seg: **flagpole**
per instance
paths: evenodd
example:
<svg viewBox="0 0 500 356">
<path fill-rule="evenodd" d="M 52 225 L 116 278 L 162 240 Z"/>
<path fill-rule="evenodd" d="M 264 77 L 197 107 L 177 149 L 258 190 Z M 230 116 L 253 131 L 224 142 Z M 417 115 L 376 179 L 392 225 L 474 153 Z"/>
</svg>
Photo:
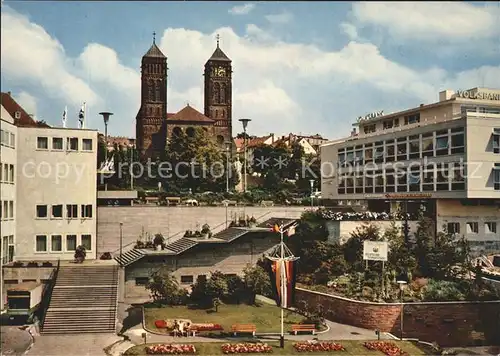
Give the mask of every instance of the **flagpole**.
<svg viewBox="0 0 500 356">
<path fill-rule="evenodd" d="M 281 247 L 280 256 L 280 261 L 281 279 L 280 277 L 281 283 L 281 324 L 280 347 L 284 349 L 284 306 L 286 302 L 286 298 L 285 291 L 286 287 L 285 282 L 285 276 L 286 276 L 284 268 L 284 250 L 283 233 L 284 233 L 283 229 L 283 225 L 281 225 L 280 230 L 280 249 Z"/>
</svg>

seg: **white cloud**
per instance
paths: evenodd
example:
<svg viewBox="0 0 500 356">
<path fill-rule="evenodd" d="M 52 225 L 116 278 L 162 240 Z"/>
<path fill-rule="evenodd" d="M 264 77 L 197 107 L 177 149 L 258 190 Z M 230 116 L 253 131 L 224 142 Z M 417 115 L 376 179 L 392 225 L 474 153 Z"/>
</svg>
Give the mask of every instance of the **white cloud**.
<svg viewBox="0 0 500 356">
<path fill-rule="evenodd" d="M 356 28 L 353 24 L 345 22 L 342 22 L 340 25 L 341 30 L 350 38 L 348 39 L 354 40 L 358 39 L 358 33 Z"/>
<path fill-rule="evenodd" d="M 275 24 L 285 24 L 291 22 L 293 19 L 293 14 L 287 11 L 277 14 L 270 14 L 265 16 L 265 17 L 270 23 Z"/>
<path fill-rule="evenodd" d="M 273 132 L 279 135 L 291 132 L 314 133 L 319 132 L 332 139 L 346 134 L 350 131 L 352 121 L 359 115 L 377 110 L 398 110 L 437 100 L 438 91 L 444 89 L 469 88 L 483 85 L 491 87 L 500 87 L 500 66 L 486 66 L 452 74 L 440 67 L 431 67 L 414 70 L 385 57 L 375 45 L 354 40 L 338 50 L 326 50 L 311 44 L 289 43 L 276 38 L 254 24 L 249 24 L 244 35 L 239 35 L 228 27 L 216 29 L 211 34 L 182 28 L 167 28 L 157 43 L 168 57 L 169 72 L 168 83 L 168 112 L 176 112 L 188 103 L 203 113 L 203 66 L 215 48 L 214 33 L 221 34 L 221 48 L 233 61 L 233 134 L 241 131 L 237 118 L 252 118 L 249 129 L 252 134 L 263 134 Z M 7 25 L 2 11 L 2 75 L 44 102 L 49 102 L 51 112 L 42 112 L 47 121 L 57 124 L 60 120 L 60 109 L 68 99 L 76 107 L 67 109 L 76 114 L 81 98 L 98 97 L 88 108 L 88 127 L 103 129 L 102 119 L 97 114 L 104 109 L 116 113 L 110 121 L 109 132 L 113 135 L 135 135 L 135 119 L 140 103 L 140 73 L 137 69 L 126 66 L 115 50 L 97 43 L 88 43 L 77 58 L 68 58 L 61 44 L 37 25 L 29 22 L 25 17 L 11 12 Z M 8 32 L 11 38 L 4 37 L 4 32 Z M 150 44 L 145 43 L 144 53 Z"/>
<path fill-rule="evenodd" d="M 249 13 L 255 8 L 255 4 L 251 3 L 245 3 L 247 4 L 236 6 L 228 10 L 228 13 L 235 15 L 244 15 Z"/>
<path fill-rule="evenodd" d="M 13 94 L 14 98 L 22 107 L 28 114 L 36 115 L 37 113 L 37 99 L 33 96 L 25 91 L 21 91 L 17 94 Z"/>
<path fill-rule="evenodd" d="M 472 39 L 494 37 L 500 35 L 500 8 L 494 4 L 482 6 L 464 2 L 355 2 L 352 7 L 353 14 L 360 23 L 380 26 L 388 29 L 393 37 L 415 38 L 433 41 L 443 39 L 466 42 Z"/>
</svg>

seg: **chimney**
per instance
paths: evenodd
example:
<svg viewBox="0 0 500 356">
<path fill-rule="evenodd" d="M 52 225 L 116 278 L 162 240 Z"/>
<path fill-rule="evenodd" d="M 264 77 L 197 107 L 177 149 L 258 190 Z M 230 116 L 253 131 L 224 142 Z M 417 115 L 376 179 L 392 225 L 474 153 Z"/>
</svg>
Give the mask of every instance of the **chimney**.
<svg viewBox="0 0 500 356">
<path fill-rule="evenodd" d="M 274 143 L 275 140 L 274 133 L 270 133 L 271 138 L 272 142 L 270 143 Z"/>
</svg>

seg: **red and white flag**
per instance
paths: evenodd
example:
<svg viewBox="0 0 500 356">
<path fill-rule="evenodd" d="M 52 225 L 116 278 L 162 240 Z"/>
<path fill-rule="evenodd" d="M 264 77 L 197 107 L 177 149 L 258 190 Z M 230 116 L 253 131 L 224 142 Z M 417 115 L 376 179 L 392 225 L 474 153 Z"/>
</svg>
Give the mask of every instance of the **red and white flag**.
<svg viewBox="0 0 500 356">
<path fill-rule="evenodd" d="M 296 224 L 292 225 L 292 226 L 288 228 L 287 232 L 287 236 L 289 237 L 295 234 L 296 232 L 296 230 L 297 224 Z"/>
</svg>

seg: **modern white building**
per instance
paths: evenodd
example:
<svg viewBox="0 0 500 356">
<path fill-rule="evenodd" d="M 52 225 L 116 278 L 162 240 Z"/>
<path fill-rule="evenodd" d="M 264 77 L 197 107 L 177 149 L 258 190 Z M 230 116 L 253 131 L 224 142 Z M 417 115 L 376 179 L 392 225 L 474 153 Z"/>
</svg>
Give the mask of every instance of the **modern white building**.
<svg viewBox="0 0 500 356">
<path fill-rule="evenodd" d="M 322 176 L 322 197 L 344 204 L 362 201 L 373 211 L 393 211 L 402 205 L 411 212 L 423 205 L 435 217 L 438 229 L 444 226 L 449 230 L 465 236 L 474 243 L 476 249 L 487 251 L 500 250 L 500 90 L 475 88 L 465 91 L 454 92 L 449 89 L 440 93 L 438 102 L 388 114 L 381 112 L 360 117 L 355 124 L 360 130 L 349 137 L 321 146 Z"/>
<path fill-rule="evenodd" d="M 82 245 L 86 250 L 88 259 L 96 259 L 96 240 L 97 214 L 96 209 L 97 187 L 97 140 L 98 134 L 96 130 L 51 127 L 35 123 L 17 103 L 7 93 L 2 93 L 2 153 L 1 215 L 2 255 L 5 263 L 13 261 L 41 261 L 72 260 L 77 246 Z"/>
</svg>

